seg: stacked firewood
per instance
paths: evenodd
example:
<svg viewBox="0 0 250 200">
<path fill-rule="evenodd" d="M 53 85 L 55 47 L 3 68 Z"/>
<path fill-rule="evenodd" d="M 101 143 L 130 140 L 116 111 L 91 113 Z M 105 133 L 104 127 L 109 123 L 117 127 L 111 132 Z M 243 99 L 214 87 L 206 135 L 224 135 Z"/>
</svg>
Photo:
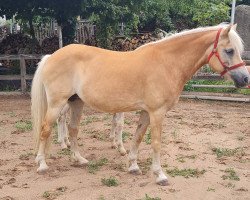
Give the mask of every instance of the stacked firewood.
<svg viewBox="0 0 250 200">
<path fill-rule="evenodd" d="M 36 40 L 34 46 L 32 39 L 28 36 L 20 33 L 16 34 L 10 34 L 5 37 L 0 44 L 0 54 L 31 54 L 32 52 L 36 54 L 37 54 L 41 53 L 39 44 Z"/>
<path fill-rule="evenodd" d="M 42 54 L 50 54 L 54 53 L 58 48 L 59 50 L 59 40 L 57 36 L 52 36 L 54 37 L 46 38 L 42 41 L 41 48 Z"/>
<path fill-rule="evenodd" d="M 118 37 L 113 40 L 112 45 L 112 49 L 118 51 L 128 51 L 133 50 L 141 46 L 150 42 L 156 41 L 160 39 L 159 36 L 155 35 L 151 33 L 145 33 L 143 34 L 138 34 L 130 38 Z"/>
</svg>

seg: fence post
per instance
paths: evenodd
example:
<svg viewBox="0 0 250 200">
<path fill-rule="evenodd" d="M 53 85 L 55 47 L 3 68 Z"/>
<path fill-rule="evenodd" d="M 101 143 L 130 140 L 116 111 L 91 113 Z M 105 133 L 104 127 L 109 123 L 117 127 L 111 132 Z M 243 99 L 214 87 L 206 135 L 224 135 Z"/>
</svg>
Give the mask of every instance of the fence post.
<svg viewBox="0 0 250 200">
<path fill-rule="evenodd" d="M 20 64 L 21 80 L 21 89 L 22 93 L 25 93 L 27 88 L 26 79 L 26 68 L 25 59 L 23 55 L 20 55 Z"/>
</svg>

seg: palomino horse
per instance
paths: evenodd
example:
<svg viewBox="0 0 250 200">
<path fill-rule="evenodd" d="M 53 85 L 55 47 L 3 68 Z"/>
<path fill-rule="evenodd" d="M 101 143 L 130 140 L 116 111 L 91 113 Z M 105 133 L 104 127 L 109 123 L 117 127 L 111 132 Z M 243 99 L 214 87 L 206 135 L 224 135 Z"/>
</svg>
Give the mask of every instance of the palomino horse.
<svg viewBox="0 0 250 200">
<path fill-rule="evenodd" d="M 38 150 L 36 161 L 39 165 L 38 172 L 45 172 L 48 168 L 45 159 L 45 155 L 49 147 L 52 124 L 56 121 L 65 105 L 69 103 L 71 114 L 71 119 L 68 127 L 73 159 L 80 164 L 85 165 L 88 161 L 80 155 L 77 142 L 78 127 L 84 103 L 99 111 L 113 113 L 141 110 L 140 117 L 128 157 L 130 162 L 129 172 L 137 174 L 140 170 L 137 161 L 138 148 L 149 124 L 151 128 L 152 164 L 152 169 L 158 184 L 167 185 L 167 179 L 161 167 L 160 160 L 161 140 L 162 124 L 166 111 L 170 110 L 177 102 L 184 85 L 201 66 L 208 63 L 214 71 L 231 77 L 237 87 L 242 87 L 248 84 L 249 75 L 240 55 L 243 49 L 242 41 L 235 31 L 235 26 L 214 26 L 182 32 L 156 42 L 150 43 L 130 52 L 116 52 L 83 45 L 73 44 L 58 50 L 50 56 L 45 56 L 40 63 L 34 77 L 31 94 L 32 98 L 32 112 L 34 129 Z M 78 95 L 79 99 L 68 101 L 74 94 Z"/>
<path fill-rule="evenodd" d="M 123 144 L 122 138 L 122 134 L 124 123 L 124 113 L 116 113 L 113 115 L 112 126 L 110 136 L 111 141 L 112 139 L 112 148 L 117 148 L 121 155 L 125 155 L 126 153 L 126 151 Z M 58 141 L 61 145 L 61 147 L 62 149 L 67 148 L 70 146 L 70 143 L 68 139 L 68 130 L 66 124 L 66 115 L 70 108 L 68 104 L 66 104 L 62 110 L 59 117 L 57 121 L 58 127 Z"/>
</svg>

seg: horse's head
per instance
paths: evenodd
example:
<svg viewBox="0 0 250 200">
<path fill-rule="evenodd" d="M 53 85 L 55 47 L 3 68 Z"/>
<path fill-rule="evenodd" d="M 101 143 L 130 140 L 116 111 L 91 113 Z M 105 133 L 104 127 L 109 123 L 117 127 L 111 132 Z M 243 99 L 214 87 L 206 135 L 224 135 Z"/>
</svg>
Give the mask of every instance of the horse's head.
<svg viewBox="0 0 250 200">
<path fill-rule="evenodd" d="M 217 33 L 215 41 L 211 48 L 209 48 L 208 62 L 214 71 L 221 73 L 222 76 L 226 75 L 230 77 L 234 82 L 236 87 L 243 87 L 249 84 L 250 76 L 246 68 L 244 63 L 241 58 L 241 54 L 243 50 L 243 46 L 242 41 L 238 34 L 236 32 L 236 25 L 231 25 L 227 27 L 219 29 Z"/>
</svg>

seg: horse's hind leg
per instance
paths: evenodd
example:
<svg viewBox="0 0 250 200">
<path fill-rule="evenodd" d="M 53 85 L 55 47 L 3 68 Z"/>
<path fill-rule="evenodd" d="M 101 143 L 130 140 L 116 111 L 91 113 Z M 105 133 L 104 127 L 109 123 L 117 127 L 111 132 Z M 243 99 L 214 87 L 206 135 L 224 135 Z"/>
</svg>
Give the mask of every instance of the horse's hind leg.
<svg viewBox="0 0 250 200">
<path fill-rule="evenodd" d="M 78 148 L 77 135 L 78 135 L 80 119 L 82 114 L 83 106 L 83 102 L 79 99 L 73 101 L 69 101 L 70 111 L 70 122 L 68 127 L 69 133 L 69 137 L 71 146 L 72 156 L 73 161 L 80 165 L 84 165 L 88 163 L 88 160 L 87 160 L 80 155 Z"/>
<path fill-rule="evenodd" d="M 144 111 L 141 111 L 141 113 L 137 128 L 136 132 L 132 141 L 132 143 L 129 154 L 129 159 L 130 165 L 128 171 L 133 174 L 140 174 L 141 172 L 137 163 L 137 161 L 138 149 L 141 142 L 149 124 L 150 123 L 149 116 L 148 112 Z"/>
<path fill-rule="evenodd" d="M 66 121 L 66 115 L 69 110 L 69 106 L 70 105 L 66 104 L 60 113 L 60 115 L 58 119 L 57 118 L 58 130 L 58 141 L 61 145 L 61 148 L 64 149 L 68 147 L 70 147 L 70 143 L 68 137 L 68 131 Z"/>
<path fill-rule="evenodd" d="M 123 145 L 122 136 L 123 129 L 124 123 L 124 113 L 117 113 L 113 115 L 112 126 L 110 137 L 112 140 L 112 147 L 117 148 L 121 155 L 125 155 L 126 153 L 126 151 Z"/>
<path fill-rule="evenodd" d="M 48 152 L 48 150 L 50 146 L 50 138 L 52 127 L 54 123 L 58 117 L 61 110 L 64 104 L 65 103 L 60 103 L 62 104 L 57 104 L 55 107 L 55 104 L 52 108 L 49 104 L 43 123 L 42 124 L 40 137 L 39 140 L 39 144 L 38 151 L 36 159 L 36 161 L 39 165 L 39 167 L 37 170 L 38 173 L 42 173 L 46 171 L 48 168 L 48 167 L 45 160 L 45 156 Z"/>
</svg>

